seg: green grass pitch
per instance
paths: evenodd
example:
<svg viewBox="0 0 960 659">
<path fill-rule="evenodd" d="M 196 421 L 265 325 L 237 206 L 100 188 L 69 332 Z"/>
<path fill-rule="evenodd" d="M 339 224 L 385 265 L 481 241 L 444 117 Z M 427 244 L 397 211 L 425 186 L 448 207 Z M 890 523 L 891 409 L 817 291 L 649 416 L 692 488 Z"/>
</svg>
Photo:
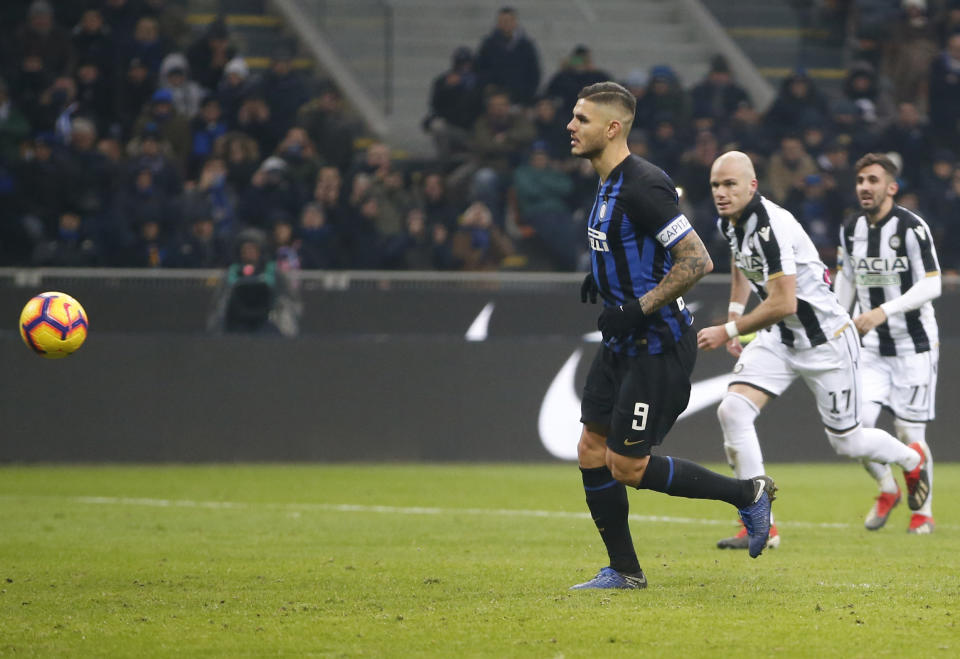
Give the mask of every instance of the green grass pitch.
<svg viewBox="0 0 960 659">
<path fill-rule="evenodd" d="M 138 657 L 225 656 L 420 657 L 691 657 L 756 656 L 841 657 L 960 656 L 960 464 L 937 464 L 935 490 L 936 533 L 926 538 L 905 534 L 909 513 L 904 502 L 880 532 L 866 532 L 861 524 L 874 492 L 867 475 L 854 463 L 767 466 L 781 489 L 774 507 L 783 540 L 780 548 L 751 561 L 744 552 L 715 550 L 714 542 L 734 530 L 735 510 L 725 504 L 673 498 L 650 492 L 630 492 L 634 540 L 651 586 L 645 591 L 567 591 L 605 564 L 605 554 L 585 507 L 576 465 L 422 465 L 15 466 L 0 467 L 0 655 Z"/>
</svg>

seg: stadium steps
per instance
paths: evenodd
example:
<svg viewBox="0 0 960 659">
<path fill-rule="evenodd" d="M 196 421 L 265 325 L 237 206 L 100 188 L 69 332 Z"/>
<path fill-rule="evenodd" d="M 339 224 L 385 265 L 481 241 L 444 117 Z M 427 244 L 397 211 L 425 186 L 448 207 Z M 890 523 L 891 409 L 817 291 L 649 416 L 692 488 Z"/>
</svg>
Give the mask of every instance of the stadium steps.
<svg viewBox="0 0 960 659">
<path fill-rule="evenodd" d="M 219 15 L 223 15 L 233 42 L 252 70 L 263 70 L 269 67 L 271 58 L 278 46 L 291 44 L 296 42 L 284 24 L 283 19 L 271 11 L 267 0 L 188 0 L 187 5 L 188 12 L 187 21 L 196 36 L 200 36 Z M 292 63 L 294 68 L 301 70 L 313 70 L 316 64 L 310 57 L 295 57 Z"/>
<path fill-rule="evenodd" d="M 538 46 L 544 86 L 577 43 L 591 47 L 597 67 L 621 79 L 634 69 L 648 69 L 655 64 L 670 63 L 686 87 L 696 83 L 705 73 L 711 53 L 687 24 L 679 8 L 670 0 L 591 0 L 579 3 L 570 1 L 517 0 L 509 4 L 517 9 L 521 25 Z M 390 140 L 394 146 L 416 155 L 428 155 L 434 149 L 419 125 L 427 112 L 431 80 L 449 67 L 451 54 L 456 47 L 465 45 L 475 49 L 494 26 L 497 11 L 503 3 L 490 0 L 392 0 L 394 45 Z M 340 55 L 375 98 L 381 99 L 386 95 L 383 38 L 385 27 L 381 3 L 370 0 L 325 0 L 325 31 Z"/>
<path fill-rule="evenodd" d="M 798 68 L 804 68 L 827 95 L 836 95 L 845 74 L 843 48 L 838 26 L 827 24 L 818 18 L 810 3 L 802 0 L 740 0 L 733 2 L 726 0 L 700 0 L 754 63 L 767 80 L 778 89 L 783 80 Z"/>
</svg>

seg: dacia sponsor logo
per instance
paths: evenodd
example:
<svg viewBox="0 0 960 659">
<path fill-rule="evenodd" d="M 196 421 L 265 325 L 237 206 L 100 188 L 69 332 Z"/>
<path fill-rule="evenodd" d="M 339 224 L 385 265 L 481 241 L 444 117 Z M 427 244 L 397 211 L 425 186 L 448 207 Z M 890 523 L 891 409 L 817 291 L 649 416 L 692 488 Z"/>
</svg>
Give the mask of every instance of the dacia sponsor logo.
<svg viewBox="0 0 960 659">
<path fill-rule="evenodd" d="M 686 216 L 680 215 L 669 223 L 668 225 L 661 229 L 657 236 L 658 241 L 665 247 L 669 246 L 675 239 L 686 231 L 690 229 L 691 226 Z"/>
<path fill-rule="evenodd" d="M 761 256 L 754 254 L 739 252 L 736 255 L 736 261 L 737 265 L 741 270 L 758 271 L 762 272 L 763 268 L 763 260 Z"/>
<path fill-rule="evenodd" d="M 588 238 L 590 246 L 593 251 L 604 252 L 609 252 L 610 250 L 607 241 L 606 233 L 593 228 L 588 227 L 587 231 L 588 233 Z"/>
<path fill-rule="evenodd" d="M 909 259 L 906 257 L 899 256 L 894 258 L 872 257 L 860 257 L 855 259 L 854 267 L 857 273 L 874 274 L 894 274 L 909 271 Z"/>
</svg>

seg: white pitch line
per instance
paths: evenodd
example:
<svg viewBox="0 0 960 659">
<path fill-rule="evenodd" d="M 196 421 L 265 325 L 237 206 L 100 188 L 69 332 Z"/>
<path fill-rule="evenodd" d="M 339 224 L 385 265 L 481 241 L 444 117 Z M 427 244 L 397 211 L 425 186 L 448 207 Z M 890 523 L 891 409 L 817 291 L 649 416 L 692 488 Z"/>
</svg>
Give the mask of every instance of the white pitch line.
<svg viewBox="0 0 960 659">
<path fill-rule="evenodd" d="M 99 505 L 122 505 L 167 508 L 195 508 L 215 510 L 245 510 L 259 508 L 292 512 L 334 512 L 412 515 L 458 515 L 549 518 L 556 519 L 591 519 L 587 512 L 578 512 L 520 509 L 455 508 L 345 504 L 307 503 L 252 503 L 221 501 L 202 501 L 174 499 L 81 496 L 65 498 L 76 503 Z M 630 519 L 635 522 L 727 526 L 734 525 L 734 517 L 723 520 L 687 517 L 631 514 Z M 799 521 L 788 521 L 789 526 L 804 528 L 830 528 L 843 529 L 850 528 L 852 524 Z M 13 495 L 0 498 L 38 498 Z"/>
</svg>

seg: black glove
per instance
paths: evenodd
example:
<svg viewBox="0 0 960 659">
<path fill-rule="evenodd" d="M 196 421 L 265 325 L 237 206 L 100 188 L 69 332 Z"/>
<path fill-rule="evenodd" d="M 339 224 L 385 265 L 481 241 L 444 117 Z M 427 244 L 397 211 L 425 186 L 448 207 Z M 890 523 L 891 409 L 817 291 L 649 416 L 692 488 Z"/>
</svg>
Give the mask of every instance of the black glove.
<svg viewBox="0 0 960 659">
<path fill-rule="evenodd" d="M 622 337 L 642 329 L 647 326 L 647 317 L 643 311 L 639 301 L 635 300 L 619 306 L 612 306 L 604 308 L 598 319 L 598 327 L 603 336 Z"/>
<path fill-rule="evenodd" d="M 580 287 L 580 298 L 582 303 L 586 303 L 589 297 L 590 303 L 596 304 L 599 290 L 592 273 L 587 273 Z"/>
</svg>

